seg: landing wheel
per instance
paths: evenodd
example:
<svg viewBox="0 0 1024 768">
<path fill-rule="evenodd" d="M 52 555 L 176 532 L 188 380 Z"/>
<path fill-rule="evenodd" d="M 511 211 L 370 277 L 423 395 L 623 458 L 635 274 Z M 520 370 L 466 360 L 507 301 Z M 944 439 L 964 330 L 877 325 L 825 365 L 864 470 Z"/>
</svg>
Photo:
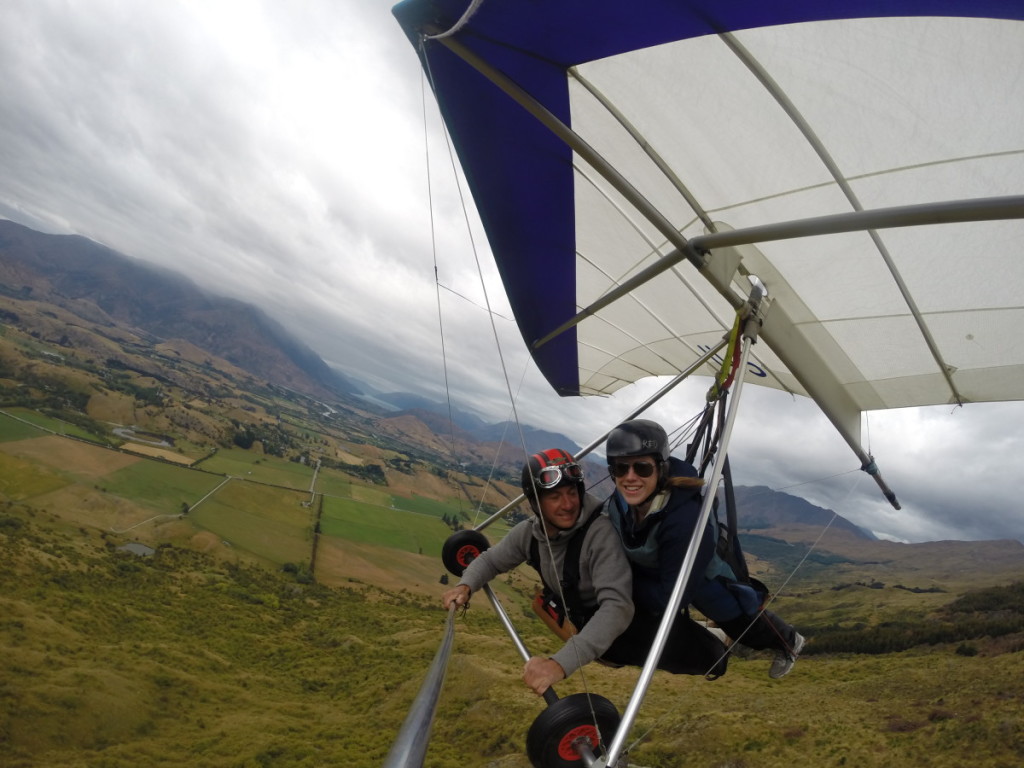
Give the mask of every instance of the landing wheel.
<svg viewBox="0 0 1024 768">
<path fill-rule="evenodd" d="M 449 572 L 460 577 L 470 562 L 489 548 L 489 542 L 483 534 L 474 530 L 466 530 L 457 532 L 447 539 L 442 549 L 442 562 Z"/>
<path fill-rule="evenodd" d="M 620 717 L 614 705 L 603 697 L 591 694 L 578 693 L 557 700 L 548 707 L 535 719 L 528 732 L 526 746 L 529 759 L 534 768 L 580 768 L 584 765 L 582 757 L 575 747 L 578 742 L 588 744 L 591 751 L 597 756 L 601 744 L 607 744 L 613 737 L 620 723 Z"/>
</svg>

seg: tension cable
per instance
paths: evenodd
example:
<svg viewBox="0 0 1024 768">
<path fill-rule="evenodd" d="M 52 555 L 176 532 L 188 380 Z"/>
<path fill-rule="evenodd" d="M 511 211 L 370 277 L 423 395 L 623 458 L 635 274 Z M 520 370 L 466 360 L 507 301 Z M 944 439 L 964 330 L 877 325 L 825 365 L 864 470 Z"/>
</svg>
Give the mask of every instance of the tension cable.
<svg viewBox="0 0 1024 768">
<path fill-rule="evenodd" d="M 529 462 L 529 454 L 516 406 L 516 398 L 513 394 L 507 368 L 498 334 L 478 252 L 469 221 L 468 210 L 461 184 L 459 180 L 451 140 L 446 125 L 443 131 L 465 221 L 466 227 L 478 273 L 495 344 L 512 412 L 512 419 L 518 431 L 525 462 Z M 583 669 L 583 665 L 579 665 L 578 672 L 586 694 L 588 703 L 595 728 L 600 730 L 599 721 Z M 452 432 L 452 446 L 454 454 L 454 420 L 452 409 L 450 387 L 447 374 L 447 363 L 445 359 L 445 388 L 449 411 L 449 420 Z M 438 314 L 441 318 L 440 288 L 435 244 L 434 252 L 435 284 L 437 288 Z M 423 49 L 421 40 L 421 52 L 427 74 L 433 83 L 433 77 L 429 65 L 429 60 Z M 561 579 L 557 579 L 557 587 L 562 605 L 567 605 Z M 568 639 L 577 655 L 577 662 L 581 661 L 574 634 Z M 431 191 L 431 196 L 431 204 L 430 208 L 432 241 L 436 240 L 433 227 L 434 217 Z M 555 562 L 550 542 L 545 538 L 549 558 L 551 562 Z M 539 501 L 535 488 L 533 488 L 534 501 L 539 511 Z M 584 499 L 580 498 L 580 516 L 584 514 L 583 505 Z M 424 131 L 426 137 L 426 120 L 424 116 Z M 443 331 L 442 325 L 442 350 L 444 350 Z M 495 608 L 499 607 L 494 596 Z"/>
</svg>

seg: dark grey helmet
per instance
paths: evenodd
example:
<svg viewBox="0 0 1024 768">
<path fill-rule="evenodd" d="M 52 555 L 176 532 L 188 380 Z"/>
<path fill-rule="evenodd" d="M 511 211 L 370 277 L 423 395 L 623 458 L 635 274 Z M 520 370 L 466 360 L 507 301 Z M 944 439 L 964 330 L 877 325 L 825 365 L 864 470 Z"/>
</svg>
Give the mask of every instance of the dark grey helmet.
<svg viewBox="0 0 1024 768">
<path fill-rule="evenodd" d="M 643 419 L 635 419 L 619 425 L 610 432 L 606 444 L 606 455 L 609 461 L 615 458 L 652 455 L 660 457 L 661 461 L 667 461 L 671 453 L 667 434 L 663 427 L 654 421 Z"/>
</svg>

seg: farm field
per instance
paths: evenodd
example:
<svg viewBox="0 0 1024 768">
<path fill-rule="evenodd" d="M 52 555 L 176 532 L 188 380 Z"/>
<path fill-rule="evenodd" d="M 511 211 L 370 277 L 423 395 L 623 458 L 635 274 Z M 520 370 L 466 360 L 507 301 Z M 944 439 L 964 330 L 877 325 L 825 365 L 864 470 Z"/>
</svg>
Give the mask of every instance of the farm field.
<svg viewBox="0 0 1024 768">
<path fill-rule="evenodd" d="M 234 448 L 222 449 L 200 462 L 198 466 L 205 471 L 216 474 L 232 476 L 272 485 L 278 485 L 299 490 L 308 490 L 312 481 L 313 471 L 309 466 L 250 451 Z"/>
<path fill-rule="evenodd" d="M 331 497 L 324 499 L 321 526 L 322 533 L 326 536 L 334 536 L 356 542 L 372 544 L 439 559 L 442 545 L 451 533 L 451 529 L 442 523 L 439 516 L 398 510 L 379 504 Z"/>
<path fill-rule="evenodd" d="M 107 492 L 128 499 L 133 499 L 159 513 L 170 514 L 182 511 L 182 505 L 192 505 L 219 484 L 223 478 L 204 472 L 200 472 L 153 461 L 139 461 L 114 471 L 103 478 L 102 487 Z"/>
<path fill-rule="evenodd" d="M 195 462 L 192 457 L 164 448 L 149 445 L 142 443 L 128 441 L 121 446 L 123 450 L 146 456 L 164 460 L 169 462 L 186 466 L 190 465 Z"/>
<path fill-rule="evenodd" d="M 65 421 L 47 416 L 31 409 L 13 407 L 6 409 L 4 413 L 0 413 L 0 441 L 38 436 L 42 432 L 47 432 L 74 437 L 99 444 L 103 442 L 95 435 L 75 425 Z M 39 428 L 34 430 L 31 425 Z"/>
<path fill-rule="evenodd" d="M 312 543 L 312 518 L 310 509 L 302 504 L 305 495 L 293 491 L 231 480 L 219 489 L 215 494 L 189 513 L 189 523 L 217 534 L 226 544 L 253 554 L 262 560 L 280 566 L 287 562 L 309 561 Z"/>
<path fill-rule="evenodd" d="M 278 568 L 286 563 L 309 564 L 312 559 L 314 517 L 319 500 L 311 504 L 312 469 L 303 465 L 240 450 L 224 449 L 202 463 L 202 470 L 177 466 L 54 435 L 18 421 L 1 417 L 6 427 L 0 447 L 0 491 L 9 499 L 22 501 L 70 522 L 121 534 L 149 545 L 202 541 L 202 548 L 233 560 L 241 557 Z M 422 557 L 430 564 L 414 569 L 413 580 L 422 591 L 432 590 L 440 567 L 440 547 L 452 531 L 440 520 L 443 514 L 453 514 L 453 505 L 420 496 L 409 498 L 394 495 L 387 489 L 356 482 L 336 470 L 322 469 L 317 476 L 318 494 L 327 489 L 347 495 L 318 495 L 322 502 L 320 549 L 317 576 L 333 583 L 361 575 L 355 564 L 362 562 L 369 573 L 380 556 L 350 551 L 342 558 L 342 550 L 360 544 L 393 549 Z M 506 527 L 501 523 L 494 526 L 494 534 L 502 535 Z M 227 470 L 224 474 L 213 473 L 212 468 Z"/>
<path fill-rule="evenodd" d="M 321 468 L 317 475 L 315 488 L 316 492 L 328 496 L 351 497 L 353 485 L 351 478 L 336 470 L 325 468 Z"/>
</svg>

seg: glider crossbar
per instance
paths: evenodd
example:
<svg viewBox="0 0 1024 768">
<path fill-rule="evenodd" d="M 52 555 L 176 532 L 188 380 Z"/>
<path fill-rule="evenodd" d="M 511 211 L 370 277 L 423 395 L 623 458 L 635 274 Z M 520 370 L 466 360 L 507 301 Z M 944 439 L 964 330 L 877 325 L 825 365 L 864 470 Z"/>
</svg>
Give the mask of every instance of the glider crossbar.
<svg viewBox="0 0 1024 768">
<path fill-rule="evenodd" d="M 728 343 L 728 336 L 708 350 L 698 359 L 675 377 L 631 413 L 622 419 L 619 423 L 636 418 L 709 361 Z M 526 498 L 524 494 L 519 495 L 472 529 L 478 531 L 483 530 L 506 513 L 520 504 Z M 576 453 L 576 458 L 580 459 L 587 455 L 604 442 L 610 433 L 610 429 Z"/>
<path fill-rule="evenodd" d="M 752 292 L 750 300 L 752 311 L 748 316 L 745 327 L 739 366 L 733 385 L 735 390 L 732 396 L 717 455 L 705 491 L 700 513 L 678 576 L 650 651 L 606 756 L 599 764 L 603 766 L 615 766 L 624 749 L 628 737 L 655 672 L 675 619 L 682 607 L 682 597 L 695 564 L 701 537 L 710 517 L 717 487 L 721 479 L 741 393 L 751 346 L 756 338 L 761 319 L 758 311 L 763 290 L 758 284 Z"/>
<path fill-rule="evenodd" d="M 939 224 L 1019 219 L 1024 218 L 1024 195 L 956 200 L 849 212 L 795 220 L 702 235 L 691 239 L 690 245 L 703 254 L 718 248 L 786 239 L 878 229 Z"/>
<path fill-rule="evenodd" d="M 676 248 L 607 293 L 532 345 L 538 348 L 686 259 L 701 264 L 690 253 L 706 254 L 716 249 L 779 240 L 880 229 L 938 224 L 1017 219 L 1024 218 L 1024 196 L 989 197 L 858 211 L 788 221 L 698 236 L 690 240 L 685 253 Z M 732 294 L 722 294 L 736 308 L 742 303 Z"/>
</svg>

